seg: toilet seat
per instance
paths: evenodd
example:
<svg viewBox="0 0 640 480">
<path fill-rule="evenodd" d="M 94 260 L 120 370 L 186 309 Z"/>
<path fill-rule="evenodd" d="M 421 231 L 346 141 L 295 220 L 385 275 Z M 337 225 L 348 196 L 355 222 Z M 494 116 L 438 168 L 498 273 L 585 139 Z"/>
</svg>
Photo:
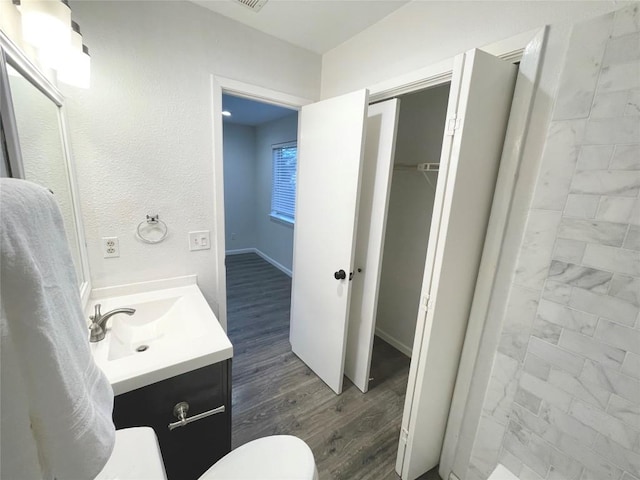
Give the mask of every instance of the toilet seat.
<svg viewBox="0 0 640 480">
<path fill-rule="evenodd" d="M 297 437 L 285 435 L 278 435 L 261 438 L 250 442 L 234 450 L 221 459 L 201 476 L 199 480 L 319 480 L 313 454 L 307 444 Z"/>
</svg>

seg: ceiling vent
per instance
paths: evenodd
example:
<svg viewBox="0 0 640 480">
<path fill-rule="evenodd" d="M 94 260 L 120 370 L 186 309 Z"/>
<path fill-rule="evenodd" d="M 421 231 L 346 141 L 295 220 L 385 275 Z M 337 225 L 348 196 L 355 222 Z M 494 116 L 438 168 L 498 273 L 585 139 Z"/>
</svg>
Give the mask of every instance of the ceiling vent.
<svg viewBox="0 0 640 480">
<path fill-rule="evenodd" d="M 240 4 L 250 9 L 255 12 L 259 12 L 262 8 L 267 2 L 269 0 L 234 0 L 235 2 Z"/>
</svg>

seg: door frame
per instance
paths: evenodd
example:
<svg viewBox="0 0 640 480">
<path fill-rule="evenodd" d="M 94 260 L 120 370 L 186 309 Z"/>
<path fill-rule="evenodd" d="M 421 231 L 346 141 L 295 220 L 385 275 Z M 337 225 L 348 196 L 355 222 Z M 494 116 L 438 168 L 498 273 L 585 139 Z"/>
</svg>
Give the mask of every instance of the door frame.
<svg viewBox="0 0 640 480">
<path fill-rule="evenodd" d="M 223 133 L 222 108 L 222 97 L 223 93 L 260 102 L 288 108 L 298 111 L 305 105 L 315 102 L 313 100 L 296 96 L 275 90 L 217 75 L 211 73 L 211 91 L 212 133 L 213 168 L 214 216 L 213 220 L 214 230 L 212 242 L 215 249 L 215 274 L 216 280 L 217 302 L 213 309 L 223 329 L 227 332 L 227 303 L 225 259 L 226 255 L 225 232 L 224 176 Z"/>
<path fill-rule="evenodd" d="M 532 109 L 538 87 L 548 29 L 545 25 L 528 41 L 525 61 L 520 63 L 496 184 L 468 325 L 461 354 L 440 461 L 439 473 L 444 478 L 449 478 L 452 473 L 464 478 L 468 468 L 493 365 L 493 360 L 498 344 L 512 275 L 515 269 L 519 244 L 524 231 L 523 224 L 513 220 L 513 216 L 521 216 L 521 212 L 513 210 L 517 195 L 527 195 L 527 191 L 515 192 L 520 172 L 520 167 L 525 151 Z"/>
</svg>

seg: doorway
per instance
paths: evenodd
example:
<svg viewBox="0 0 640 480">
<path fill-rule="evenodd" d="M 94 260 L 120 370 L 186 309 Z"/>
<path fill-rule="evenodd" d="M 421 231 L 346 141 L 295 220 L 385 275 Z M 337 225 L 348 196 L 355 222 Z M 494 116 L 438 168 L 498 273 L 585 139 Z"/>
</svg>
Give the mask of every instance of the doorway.
<svg viewBox="0 0 640 480">
<path fill-rule="evenodd" d="M 394 162 L 387 216 L 375 329 L 376 335 L 407 356 L 411 357 L 420 300 L 420 293 L 435 197 L 435 190 L 438 179 L 438 167 L 442 144 L 450 86 L 448 82 L 439 86 L 400 96 L 400 105 Z M 376 356 L 376 343 L 372 355 Z"/>
<path fill-rule="evenodd" d="M 227 331 L 234 345 L 245 339 L 248 331 L 257 336 L 263 331 L 273 331 L 276 326 L 289 319 L 290 285 L 295 209 L 298 112 L 294 110 L 226 94 L 222 96 L 223 136 L 225 254 L 227 277 Z"/>
<path fill-rule="evenodd" d="M 224 94 L 222 98 L 223 136 L 225 255 L 226 273 L 227 334 L 234 347 L 234 360 L 232 368 L 233 395 L 232 440 L 234 448 L 250 440 L 260 425 L 246 419 L 256 399 L 254 390 L 261 380 L 255 377 L 256 365 L 271 365 L 262 381 L 273 382 L 276 376 L 283 375 L 286 369 L 278 368 L 279 359 L 288 352 L 288 340 L 295 205 L 298 113 L 294 110 L 231 95 Z"/>
</svg>

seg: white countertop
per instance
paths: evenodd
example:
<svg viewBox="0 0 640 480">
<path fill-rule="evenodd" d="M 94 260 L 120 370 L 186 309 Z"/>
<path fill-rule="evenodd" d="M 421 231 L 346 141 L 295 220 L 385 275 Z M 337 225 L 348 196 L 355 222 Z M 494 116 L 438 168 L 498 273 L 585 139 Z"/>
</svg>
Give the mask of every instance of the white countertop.
<svg viewBox="0 0 640 480">
<path fill-rule="evenodd" d="M 125 323 L 129 321 L 123 314 L 116 315 L 107 321 L 107 335 L 104 340 L 91 344 L 92 353 L 97 364 L 103 370 L 111 384 L 116 395 L 128 392 L 165 379 L 231 358 L 233 354 L 232 345 L 197 285 L 193 284 L 145 292 L 89 300 L 86 311 L 87 317 L 92 314 L 96 303 L 101 303 L 103 314 L 115 308 L 129 307 L 138 308 L 143 315 L 142 309 L 153 310 L 158 303 L 177 305 L 167 314 L 161 317 L 163 336 L 142 343 L 148 344 L 149 348 L 145 352 L 129 354 L 122 358 L 110 359 L 110 341 L 115 339 L 111 330 L 112 322 L 116 321 Z M 139 327 L 147 333 L 152 322 Z"/>
</svg>

